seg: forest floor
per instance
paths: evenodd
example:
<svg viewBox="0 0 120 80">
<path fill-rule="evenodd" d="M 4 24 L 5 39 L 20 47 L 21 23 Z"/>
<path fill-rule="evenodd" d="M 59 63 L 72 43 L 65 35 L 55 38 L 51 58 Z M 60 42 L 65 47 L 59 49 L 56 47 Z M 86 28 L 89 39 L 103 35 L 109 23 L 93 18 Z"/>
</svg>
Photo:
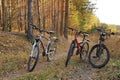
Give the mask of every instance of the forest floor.
<svg viewBox="0 0 120 80">
<path fill-rule="evenodd" d="M 106 44 L 110 50 L 111 54 L 111 57 L 109 63 L 104 67 L 100 69 L 92 68 L 90 64 L 87 62 L 82 62 L 79 60 L 79 56 L 73 55 L 73 56 L 69 65 L 67 66 L 69 67 L 65 67 L 65 63 L 67 54 L 70 44 L 71 40 L 73 37 L 69 37 L 69 39 L 67 40 L 61 38 L 58 43 L 57 53 L 55 58 L 53 61 L 49 62 L 46 61 L 46 58 L 40 57 L 39 61 L 36 67 L 33 71 L 34 72 L 28 72 L 27 69 L 27 63 L 29 56 L 29 55 L 31 48 L 31 43 L 29 42 L 28 41 L 24 35 L 15 35 L 7 33 L 1 32 L 0 33 L 0 80 L 120 80 L 120 40 L 117 36 L 113 36 L 107 40 L 106 39 Z M 90 42 L 90 46 L 93 46 L 96 40 L 94 36 L 90 36 L 90 38 L 92 41 Z M 113 42 L 114 40 L 114 44 Z M 94 40 L 94 43 L 93 42 Z"/>
</svg>

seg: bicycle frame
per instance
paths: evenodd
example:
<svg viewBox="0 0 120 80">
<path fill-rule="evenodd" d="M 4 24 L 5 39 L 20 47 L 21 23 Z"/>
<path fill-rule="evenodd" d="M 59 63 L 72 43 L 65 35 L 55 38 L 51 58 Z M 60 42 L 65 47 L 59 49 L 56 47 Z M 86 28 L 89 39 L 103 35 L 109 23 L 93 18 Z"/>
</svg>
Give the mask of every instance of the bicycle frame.
<svg viewBox="0 0 120 80">
<path fill-rule="evenodd" d="M 99 48 L 97 48 L 96 54 L 98 58 L 101 54 L 103 50 L 102 47 L 103 43 L 104 45 L 105 38 L 107 35 L 105 33 L 101 32 L 99 38 L 98 45 L 99 43 Z"/>
<path fill-rule="evenodd" d="M 84 41 L 86 36 L 86 32 L 79 31 L 73 28 L 68 27 L 69 30 L 70 28 L 73 32 L 73 30 L 76 32 L 74 38 L 75 43 L 77 46 L 78 51 L 80 52 L 81 50 L 81 46 L 80 46 Z M 78 41 L 78 37 L 81 32 L 83 34 L 83 38 L 81 42 Z"/>
<path fill-rule="evenodd" d="M 83 43 L 83 39 L 80 43 L 78 40 L 78 33 L 76 31 L 75 38 L 74 36 L 75 40 L 76 45 L 77 43 L 77 48 L 80 52 L 81 48 L 80 45 L 81 44 Z"/>
<path fill-rule="evenodd" d="M 43 53 L 41 54 L 46 55 L 51 53 L 49 52 L 48 51 L 48 47 L 51 42 L 51 39 L 44 36 L 41 35 L 43 34 L 40 34 L 38 35 L 39 39 L 35 39 L 34 43 L 32 47 L 31 55 L 30 56 L 34 55 L 33 54 L 33 53 L 34 48 L 39 41 L 41 44 L 40 48 L 41 46 L 43 50 Z M 47 42 L 47 46 L 45 48 L 44 44 L 41 39 L 43 38 L 45 39 L 49 42 Z"/>
<path fill-rule="evenodd" d="M 44 36 L 43 37 L 41 33 L 40 36 L 40 40 L 41 46 L 43 50 L 43 55 L 51 54 L 50 53 L 48 50 L 49 45 L 51 42 L 50 36 L 49 38 L 48 38 Z M 47 46 L 44 46 L 44 42 L 43 44 L 42 39 L 43 38 L 47 40 Z"/>
</svg>

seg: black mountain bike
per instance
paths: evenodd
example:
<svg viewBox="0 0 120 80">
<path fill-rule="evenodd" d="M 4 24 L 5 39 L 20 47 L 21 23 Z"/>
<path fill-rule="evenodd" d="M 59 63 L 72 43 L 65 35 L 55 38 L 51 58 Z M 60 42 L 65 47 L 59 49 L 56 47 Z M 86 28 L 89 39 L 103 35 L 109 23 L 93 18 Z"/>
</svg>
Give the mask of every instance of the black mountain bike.
<svg viewBox="0 0 120 80">
<path fill-rule="evenodd" d="M 108 49 L 104 43 L 105 40 L 107 39 L 108 33 L 106 32 L 105 31 L 103 28 L 97 27 L 98 28 L 94 28 L 100 33 L 99 41 L 98 44 L 94 45 L 91 49 L 88 57 L 89 63 L 95 68 L 101 68 L 105 66 L 109 61 L 110 57 L 110 53 Z"/>
</svg>

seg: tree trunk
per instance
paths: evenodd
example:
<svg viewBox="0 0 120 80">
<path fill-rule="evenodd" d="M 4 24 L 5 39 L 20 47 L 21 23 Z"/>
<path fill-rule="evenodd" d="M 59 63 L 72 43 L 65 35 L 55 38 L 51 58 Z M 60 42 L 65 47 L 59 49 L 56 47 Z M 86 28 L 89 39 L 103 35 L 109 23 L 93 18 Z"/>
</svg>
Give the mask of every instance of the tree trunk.
<svg viewBox="0 0 120 80">
<path fill-rule="evenodd" d="M 2 5 L 2 31 L 6 31 L 5 18 L 5 0 L 3 0 L 1 1 Z"/>
<path fill-rule="evenodd" d="M 56 9 L 57 7 L 56 14 L 56 28 L 57 36 L 59 36 L 59 0 L 57 0 L 57 2 Z"/>
<path fill-rule="evenodd" d="M 9 0 L 9 21 L 8 25 L 9 23 L 8 27 L 8 31 L 11 32 L 12 30 L 12 22 L 11 17 L 12 19 L 11 12 L 12 8 L 11 10 L 12 3 L 11 0 Z"/>
<path fill-rule="evenodd" d="M 40 21 L 41 20 L 40 17 L 40 9 L 39 0 L 37 0 L 37 4 L 38 16 L 38 20 L 39 26 L 41 26 Z"/>
<path fill-rule="evenodd" d="M 67 29 L 68 25 L 68 21 L 69 9 L 69 0 L 66 0 L 65 7 L 65 21 L 64 32 L 64 36 L 67 40 L 68 38 L 68 34 Z"/>
<path fill-rule="evenodd" d="M 27 33 L 27 9 L 26 11 L 27 6 L 25 4 L 24 6 L 24 13 L 25 11 L 24 16 L 24 21 L 25 19 L 24 23 L 25 29 L 25 33 Z M 26 0 L 24 0 L 24 4 L 25 2 L 27 4 Z"/>
<path fill-rule="evenodd" d="M 51 16 L 52 23 L 52 27 L 51 27 L 53 31 L 54 29 L 54 0 L 52 0 L 52 5 L 51 14 L 52 18 Z"/>
<path fill-rule="evenodd" d="M 33 26 L 29 25 L 33 23 L 32 12 L 32 0 L 28 0 L 28 27 L 27 36 L 29 40 L 32 40 L 33 38 L 33 32 L 32 27 Z"/>
<path fill-rule="evenodd" d="M 46 20 L 45 11 L 45 0 L 42 0 L 42 25 L 44 30 L 46 25 L 45 26 L 46 21 L 45 23 Z"/>
<path fill-rule="evenodd" d="M 0 27 L 2 27 L 2 5 L 1 5 L 0 6 Z M 1 1 L 0 5 L 1 4 L 3 3 Z"/>
<path fill-rule="evenodd" d="M 64 13 L 64 0 L 61 0 L 61 14 L 60 27 L 60 34 L 62 37 L 63 33 L 63 24 L 64 20 L 63 22 L 64 17 L 63 19 L 64 15 L 63 17 Z"/>
</svg>

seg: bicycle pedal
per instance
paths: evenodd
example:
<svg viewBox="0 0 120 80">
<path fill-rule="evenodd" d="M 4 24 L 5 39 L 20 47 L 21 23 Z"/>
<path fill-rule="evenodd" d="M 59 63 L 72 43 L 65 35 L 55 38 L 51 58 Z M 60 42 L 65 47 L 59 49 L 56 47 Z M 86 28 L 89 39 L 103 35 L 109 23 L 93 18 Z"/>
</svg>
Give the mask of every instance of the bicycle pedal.
<svg viewBox="0 0 120 80">
<path fill-rule="evenodd" d="M 35 55 L 34 57 L 31 58 L 36 59 Z"/>
<path fill-rule="evenodd" d="M 50 57 L 47 57 L 47 61 L 50 62 L 52 61 L 48 58 Z"/>
<path fill-rule="evenodd" d="M 99 58 L 97 56 L 93 56 L 93 58 Z"/>
<path fill-rule="evenodd" d="M 77 56 L 79 53 L 76 53 Z"/>
<path fill-rule="evenodd" d="M 78 49 L 76 52 L 76 55 L 80 54 L 79 53 Z"/>
<path fill-rule="evenodd" d="M 51 60 L 49 59 L 46 60 L 49 62 L 51 62 Z"/>
</svg>

